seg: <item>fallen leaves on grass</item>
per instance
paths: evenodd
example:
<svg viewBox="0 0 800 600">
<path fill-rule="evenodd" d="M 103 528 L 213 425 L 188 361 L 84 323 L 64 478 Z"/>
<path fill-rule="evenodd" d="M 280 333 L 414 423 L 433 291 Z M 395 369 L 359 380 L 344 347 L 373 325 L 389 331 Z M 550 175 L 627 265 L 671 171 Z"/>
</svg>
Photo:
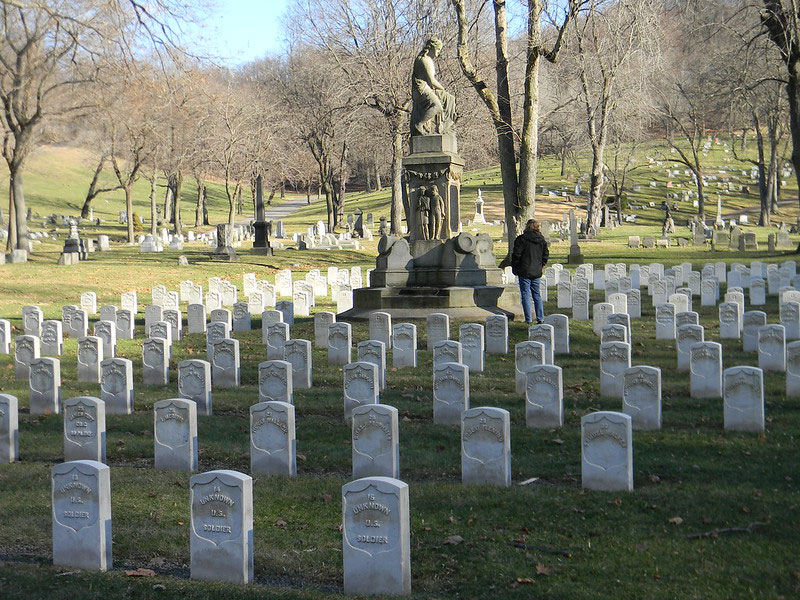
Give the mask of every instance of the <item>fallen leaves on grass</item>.
<svg viewBox="0 0 800 600">
<path fill-rule="evenodd" d="M 550 574 L 551 570 L 551 568 L 546 566 L 542 563 L 537 563 L 536 567 L 536 571 L 537 575 L 546 576 Z"/>
<path fill-rule="evenodd" d="M 156 572 L 150 569 L 142 568 L 138 568 L 134 570 L 126 570 L 124 575 L 131 577 L 156 577 Z"/>
<path fill-rule="evenodd" d="M 442 542 L 446 545 L 457 545 L 463 543 L 464 539 L 461 536 L 457 535 L 451 535 L 453 536 L 449 536 Z"/>
<path fill-rule="evenodd" d="M 523 578 L 522 577 L 518 577 L 515 581 L 516 584 L 534 584 L 535 580 L 532 578 L 527 577 Z"/>
<path fill-rule="evenodd" d="M 275 526 L 280 527 L 285 527 L 287 526 L 287 522 L 281 519 L 277 519 L 275 523 Z"/>
<path fill-rule="evenodd" d="M 683 519 L 679 516 L 671 517 L 668 521 L 670 524 L 679 525 L 683 523 Z"/>
<path fill-rule="evenodd" d="M 563 440 L 559 438 L 555 438 L 551 440 L 550 441 L 555 444 L 561 445 L 565 443 L 564 440 Z"/>
</svg>

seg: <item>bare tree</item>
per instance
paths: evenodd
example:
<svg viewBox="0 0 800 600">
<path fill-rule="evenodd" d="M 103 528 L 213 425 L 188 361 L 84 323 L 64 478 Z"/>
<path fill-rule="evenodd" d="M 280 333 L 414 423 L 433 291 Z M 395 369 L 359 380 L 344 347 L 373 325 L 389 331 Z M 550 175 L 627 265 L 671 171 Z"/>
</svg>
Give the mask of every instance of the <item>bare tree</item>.
<svg viewBox="0 0 800 600">
<path fill-rule="evenodd" d="M 636 111 L 629 109 L 644 102 L 648 92 L 649 77 L 658 56 L 658 31 L 656 6 L 649 0 L 618 0 L 611 4 L 598 0 L 592 0 L 574 26 L 575 73 L 580 85 L 581 99 L 585 113 L 585 124 L 592 154 L 591 178 L 588 197 L 587 224 L 596 229 L 600 223 L 604 189 L 605 152 L 610 129 L 621 103 L 625 104 L 626 120 L 637 118 Z"/>
<path fill-rule="evenodd" d="M 91 109 L 81 91 L 95 82 L 104 64 L 115 61 L 126 65 L 141 48 L 142 35 L 161 50 L 174 48 L 175 28 L 190 10 L 174 0 L 114 0 L 107 2 L 95 0 L 0 0 L 0 18 L 2 25 L 0 36 L 0 124 L 3 138 L 2 149 L 10 174 L 9 197 L 9 226 L 8 249 L 28 249 L 23 175 L 26 159 L 40 142 L 39 136 L 45 123 L 77 116 Z"/>
<path fill-rule="evenodd" d="M 206 90 L 207 104 L 207 114 L 202 124 L 209 132 L 210 163 L 212 167 L 224 180 L 224 186 L 229 205 L 228 222 L 232 227 L 235 223 L 236 206 L 243 187 L 263 156 L 263 149 L 274 142 L 272 135 L 274 114 L 267 105 L 255 100 L 256 91 L 254 87 L 245 85 L 243 81 L 235 81 L 229 75 L 226 81 L 220 82 Z"/>
<path fill-rule="evenodd" d="M 535 188 L 538 160 L 539 81 L 541 58 L 554 63 L 562 46 L 567 27 L 584 0 L 570 0 L 554 29 L 552 43 L 548 46 L 545 42 L 542 22 L 548 8 L 544 0 L 528 0 L 525 61 L 523 87 L 522 125 L 519 134 L 515 134 L 509 73 L 508 22 L 506 2 L 502 0 L 493 0 L 494 15 L 495 65 L 496 86 L 493 90 L 472 60 L 469 44 L 470 32 L 478 17 L 470 21 L 465 0 L 451 0 L 458 25 L 458 58 L 462 71 L 486 106 L 496 133 L 503 186 L 505 217 L 508 227 L 509 257 L 514 238 L 520 234 L 524 223 L 535 212 Z M 519 140 L 519 175 L 516 166 L 516 145 Z"/>
<path fill-rule="evenodd" d="M 352 115 L 354 111 L 354 102 L 348 88 L 341 85 L 341 78 L 328 53 L 308 46 L 295 46 L 284 63 L 271 65 L 271 69 L 261 75 L 260 80 L 267 86 L 274 85 L 280 92 L 281 102 L 296 136 L 308 149 L 317 165 L 319 185 L 325 197 L 329 230 L 333 230 L 337 224 L 335 177 L 335 162 L 341 151 L 341 143 L 352 126 Z"/>
</svg>

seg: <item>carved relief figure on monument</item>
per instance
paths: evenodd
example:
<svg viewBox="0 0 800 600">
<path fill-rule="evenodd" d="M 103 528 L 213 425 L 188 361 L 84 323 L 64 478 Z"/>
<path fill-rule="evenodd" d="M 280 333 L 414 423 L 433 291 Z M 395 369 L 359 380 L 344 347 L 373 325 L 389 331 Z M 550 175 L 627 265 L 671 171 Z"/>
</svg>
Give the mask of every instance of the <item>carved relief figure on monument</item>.
<svg viewBox="0 0 800 600">
<path fill-rule="evenodd" d="M 428 196 L 428 189 L 424 186 L 420 186 L 417 196 L 417 204 L 416 208 L 417 212 L 418 238 L 425 240 L 430 239 L 429 222 L 430 204 L 430 200 Z"/>
<path fill-rule="evenodd" d="M 433 59 L 438 55 L 442 48 L 442 42 L 437 38 L 432 38 L 427 41 L 415 60 L 412 73 L 412 94 L 411 135 L 443 134 L 452 131 L 455 112 L 455 96 L 448 93 L 436 78 L 436 71 Z"/>
<path fill-rule="evenodd" d="M 431 230 L 430 239 L 442 239 L 447 236 L 443 236 L 444 215 L 446 210 L 444 198 L 440 194 L 436 185 L 432 185 L 427 192 L 430 197 L 429 205 L 430 209 L 430 226 Z"/>
</svg>

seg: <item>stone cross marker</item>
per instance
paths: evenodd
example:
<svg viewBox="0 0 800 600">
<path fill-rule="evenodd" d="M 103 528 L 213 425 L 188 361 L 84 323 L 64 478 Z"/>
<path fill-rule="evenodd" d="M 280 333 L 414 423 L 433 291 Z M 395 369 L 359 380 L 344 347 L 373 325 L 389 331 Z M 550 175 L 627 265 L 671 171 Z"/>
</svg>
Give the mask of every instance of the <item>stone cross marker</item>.
<svg viewBox="0 0 800 600">
<path fill-rule="evenodd" d="M 104 571 L 112 567 L 110 467 L 93 460 L 77 460 L 56 465 L 51 468 L 52 492 L 52 536 L 54 565 Z"/>
<path fill-rule="evenodd" d="M 232 470 L 216 470 L 195 475 L 190 478 L 190 503 L 191 511 L 190 534 L 190 567 L 192 579 L 238 583 L 250 583 L 253 579 L 253 518 L 252 477 Z"/>
<path fill-rule="evenodd" d="M 409 595 L 411 591 L 410 523 L 408 485 L 396 479 L 385 477 L 367 477 L 348 483 L 342 487 L 344 591 L 345 595 Z"/>
<path fill-rule="evenodd" d="M 600 411 L 585 415 L 581 420 L 582 474 L 582 485 L 583 489 L 606 491 L 633 491 L 633 473 L 632 420 L 630 416 L 622 413 L 610 411 Z"/>
<path fill-rule="evenodd" d="M 462 412 L 461 445 L 462 471 L 462 483 L 469 485 L 491 485 L 505 487 L 511 486 L 510 413 L 504 409 L 489 407 L 476 407 Z"/>
<path fill-rule="evenodd" d="M 64 456 L 66 461 L 79 460 L 91 460 L 105 463 L 106 448 L 105 403 L 97 398 L 83 396 L 68 399 L 64 401 Z"/>
<path fill-rule="evenodd" d="M 197 425 L 197 406 L 194 401 L 180 398 L 175 398 L 155 402 L 154 407 L 154 446 L 155 468 L 159 470 L 186 472 L 196 472 L 198 467 Z"/>
<path fill-rule="evenodd" d="M 398 410 L 394 407 L 380 404 L 370 404 L 354 408 L 352 412 L 352 464 L 353 478 L 381 476 L 398 478 L 399 471 Z"/>
<path fill-rule="evenodd" d="M 295 408 L 292 404 L 280 401 L 265 401 L 252 406 L 250 410 L 250 440 L 251 470 L 252 474 L 293 476 L 297 474 L 296 457 Z"/>
</svg>

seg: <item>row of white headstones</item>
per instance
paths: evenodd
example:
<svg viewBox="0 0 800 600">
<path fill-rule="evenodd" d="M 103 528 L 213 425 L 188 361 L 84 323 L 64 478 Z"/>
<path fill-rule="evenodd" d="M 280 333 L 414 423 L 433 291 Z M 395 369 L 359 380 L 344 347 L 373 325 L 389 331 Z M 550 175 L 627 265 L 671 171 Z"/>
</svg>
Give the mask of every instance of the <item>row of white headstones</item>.
<svg viewBox="0 0 800 600">
<path fill-rule="evenodd" d="M 582 423 L 584 446 L 584 485 L 587 486 L 587 464 L 590 469 L 592 466 L 603 467 L 592 460 L 603 462 L 603 459 L 608 459 L 609 450 L 615 450 L 619 447 L 628 449 L 624 453 L 628 459 L 617 464 L 617 468 L 627 467 L 628 477 L 625 478 L 631 481 L 628 489 L 632 489 L 632 455 L 631 416 L 619 413 L 593 413 L 583 418 Z M 625 394 L 626 384 L 630 378 L 631 384 L 630 388 L 650 388 L 651 386 L 645 375 L 645 369 L 653 369 L 659 371 L 652 367 L 630 367 L 630 344 L 625 341 L 603 341 L 601 345 L 601 392 L 603 387 L 603 366 L 604 362 L 609 362 L 609 369 L 606 369 L 607 378 L 607 383 L 606 388 L 619 380 L 618 374 L 613 373 L 615 363 L 624 362 L 626 361 L 614 360 L 614 354 L 618 360 L 621 354 L 624 357 L 627 353 L 627 367 L 623 375 L 623 397 L 630 394 Z M 503 438 L 510 447 L 510 436 L 508 435 L 509 423 L 506 410 L 505 418 L 501 415 L 493 415 L 490 411 L 499 411 L 503 409 L 493 409 L 485 407 L 480 409 L 473 409 L 479 411 L 485 411 L 476 415 L 478 417 L 475 424 L 465 426 L 466 422 L 467 412 L 461 412 L 462 422 L 462 441 L 471 438 L 477 439 L 482 434 L 490 439 L 486 440 L 477 441 L 476 448 L 483 444 L 485 447 L 487 441 L 491 445 L 493 437 L 495 443 Z M 524 344 L 530 344 L 533 349 L 539 350 L 539 354 L 543 361 L 549 354 L 546 350 L 546 344 L 532 340 L 546 338 L 550 341 L 551 350 L 555 344 L 554 336 L 555 332 L 555 327 L 552 331 L 548 331 L 548 328 L 553 326 L 534 326 L 534 331 L 531 332 L 532 341 L 528 342 L 518 345 L 515 354 L 520 355 L 520 351 L 525 349 Z M 595 311 L 595 325 L 599 326 L 601 336 L 612 337 L 615 335 L 620 335 L 619 330 L 625 326 L 619 323 L 603 324 L 603 317 L 604 310 Z M 393 335 L 391 340 L 394 344 L 396 355 L 398 348 L 401 349 L 400 355 L 405 344 L 402 338 L 411 331 L 407 328 L 411 324 L 399 324 L 392 328 Z M 530 389 L 543 382 L 541 375 L 546 372 L 543 370 L 534 368 L 529 369 L 525 372 L 526 378 L 526 397 Z M 372 530 L 366 530 L 367 534 L 355 536 L 364 544 L 388 544 L 386 536 L 376 536 Z M 445 358 L 448 352 L 457 352 L 460 348 L 456 347 L 457 342 L 440 341 L 439 343 L 442 354 Z M 172 403 L 170 408 L 165 409 L 172 412 L 167 414 L 164 418 L 165 422 L 176 421 L 181 421 L 174 416 L 170 417 L 170 414 L 174 415 L 176 410 L 175 400 L 169 400 L 163 402 Z M 447 362 L 436 366 L 442 373 L 448 373 L 452 375 L 453 371 L 452 367 L 459 365 L 460 363 Z M 377 413 L 373 410 L 369 410 L 378 408 L 382 405 L 364 405 L 363 408 L 367 409 L 369 415 L 368 420 L 373 423 L 377 422 Z M 487 322 L 486 335 L 486 341 L 488 346 L 495 337 L 490 333 L 493 328 L 491 322 Z M 475 336 L 479 338 L 481 343 L 476 343 L 468 341 L 466 345 L 470 348 L 469 354 L 474 346 L 483 346 L 484 337 L 481 330 L 480 336 Z M 358 426 L 362 428 L 362 432 L 368 427 L 376 427 L 385 434 L 386 426 L 384 423 L 379 426 L 363 424 Z M 215 533 L 231 533 L 227 526 L 216 527 Z M 262 425 L 271 422 L 270 419 L 275 420 L 273 414 L 269 417 L 262 417 L 261 420 Z M 371 489 L 374 482 L 367 484 L 366 479 L 362 483 L 356 482 L 348 485 L 358 484 L 367 486 L 365 489 Z M 741 387 L 741 382 L 748 378 L 739 374 L 738 379 L 737 386 Z M 761 426 L 763 429 L 763 385 L 761 389 L 762 417 Z M 469 324 L 464 327 L 475 329 L 482 328 L 479 324 Z M 500 417 L 499 428 L 490 420 L 498 416 Z M 678 328 L 678 331 L 685 327 L 698 326 L 695 324 L 691 323 L 687 323 Z M 603 356 L 604 349 L 609 355 L 609 361 L 604 361 Z M 345 559 L 345 579 L 347 588 L 347 559 Z M 660 372 L 658 372 L 658 379 L 659 401 L 660 399 Z M 717 371 L 721 372 L 721 353 L 719 353 L 720 364 Z M 345 547 L 347 548 L 348 541 L 346 530 L 345 535 Z M 588 458 L 586 450 L 588 448 L 594 450 L 594 454 L 590 451 Z M 416 341 L 414 338 L 413 342 L 414 354 L 416 351 Z M 214 526 L 204 525 L 204 527 L 211 527 L 209 531 L 214 532 Z M 588 433 L 586 430 L 588 425 L 595 425 L 594 429 L 590 427 Z M 520 373 L 519 362 L 517 359 L 517 372 Z M 445 382 L 450 380 L 451 378 L 444 376 L 443 379 Z M 285 372 L 290 373 L 292 371 L 284 366 Z M 603 470 L 608 473 L 608 462 Z M 351 592 L 355 593 L 356 588 L 350 587 Z M 692 374 L 698 371 L 703 369 L 693 369 Z M 374 494 L 369 494 L 369 498 L 374 498 Z M 369 588 L 375 593 L 373 585 Z M 698 361 L 704 357 L 698 355 Z M 400 482 L 392 480 L 398 484 L 405 485 Z M 368 509 L 359 508 L 359 512 Z M 728 374 L 731 370 L 726 371 L 726 380 Z M 629 406 L 637 403 L 628 402 Z M 372 368 L 377 371 L 377 367 L 373 365 Z M 549 366 L 559 369 L 553 364 Z M 605 392 L 612 393 L 608 388 Z M 506 345 L 507 343 L 507 328 L 506 330 Z M 286 405 L 291 407 L 291 404 L 281 403 Z M 347 511 L 345 507 L 345 518 L 347 515 Z M 357 365 L 348 365 L 348 367 L 353 367 Z M 237 474 L 245 478 L 248 476 Z M 588 487 L 592 487 L 590 480 Z M 674 322 L 672 331 L 675 331 Z M 351 585 L 354 580 L 351 576 Z M 197 576 L 203 578 L 198 572 Z M 671 311 L 674 317 L 674 309 Z M 662 330 L 665 329 L 662 322 Z M 622 333 L 623 337 L 628 333 Z M 540 365 L 546 368 L 548 365 Z M 373 382 L 377 379 L 373 376 Z M 537 397 L 540 394 L 532 394 Z M 510 460 L 510 452 L 507 455 Z M 397 591 L 400 588 L 392 588 Z M 345 501 L 348 496 L 344 495 Z M 600 316 L 599 320 L 597 317 L 598 313 Z M 554 317 L 562 315 L 551 315 Z M 348 350 L 350 344 L 348 339 Z M 737 369 L 747 369 L 747 367 L 741 368 Z M 354 424 L 354 431 L 357 427 Z M 567 344 L 568 342 L 568 332 L 567 334 Z M 462 341 L 466 341 L 462 336 Z M 536 354 L 536 352 L 531 352 L 531 354 Z M 694 351 L 690 359 L 694 356 Z M 396 413 L 394 422 L 396 423 Z M 358 556 L 363 556 L 359 552 Z M 660 411 L 660 401 L 659 404 L 659 413 Z M 359 376 L 355 379 L 361 379 Z M 501 469 L 502 472 L 507 469 Z M 344 523 L 347 524 L 347 518 Z M 501 463 L 506 461 L 500 460 Z M 480 353 L 482 358 L 482 350 Z M 286 366 L 290 366 L 288 362 Z M 385 407 L 390 409 L 393 407 Z"/>
</svg>

